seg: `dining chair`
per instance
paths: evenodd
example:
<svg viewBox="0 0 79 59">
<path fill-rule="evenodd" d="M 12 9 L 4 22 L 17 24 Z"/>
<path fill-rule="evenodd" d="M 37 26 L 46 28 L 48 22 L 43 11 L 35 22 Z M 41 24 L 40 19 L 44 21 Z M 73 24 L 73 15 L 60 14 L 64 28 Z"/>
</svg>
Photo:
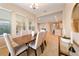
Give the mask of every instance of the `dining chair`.
<svg viewBox="0 0 79 59">
<path fill-rule="evenodd" d="M 55 29 L 55 35 L 60 36 L 62 36 L 62 30 L 60 29 Z"/>
<path fill-rule="evenodd" d="M 32 40 L 35 40 L 37 35 L 38 34 L 34 31 L 32 31 Z"/>
<path fill-rule="evenodd" d="M 12 38 L 9 34 L 5 33 L 3 33 L 3 36 L 7 47 L 9 51 L 9 56 L 18 56 L 24 52 L 27 51 L 28 47 L 25 45 L 27 44 L 19 46 L 15 47 L 13 47 L 12 42 L 11 43 Z"/>
<path fill-rule="evenodd" d="M 30 43 L 29 46 L 31 48 L 35 51 L 35 55 L 37 56 L 37 48 L 41 47 L 41 50 L 43 54 L 43 52 L 42 48 L 43 50 L 42 46 L 44 46 L 42 44 L 44 40 L 45 34 L 45 32 L 38 32 L 36 38 L 36 40 L 35 41 Z"/>
<path fill-rule="evenodd" d="M 45 32 L 45 36 L 47 32 L 47 31 L 43 29 L 41 29 L 40 32 Z M 46 40 L 44 38 L 44 43 L 46 47 L 47 45 Z"/>
<path fill-rule="evenodd" d="M 33 30 L 31 34 L 32 34 L 32 40 L 34 38 L 35 32 Z"/>
</svg>

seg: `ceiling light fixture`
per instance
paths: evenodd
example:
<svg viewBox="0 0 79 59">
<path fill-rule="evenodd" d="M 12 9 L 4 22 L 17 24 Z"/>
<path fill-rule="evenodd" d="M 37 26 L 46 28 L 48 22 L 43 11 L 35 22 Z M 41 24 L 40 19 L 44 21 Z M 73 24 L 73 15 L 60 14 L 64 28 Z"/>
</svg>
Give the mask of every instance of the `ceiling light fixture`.
<svg viewBox="0 0 79 59">
<path fill-rule="evenodd" d="M 34 9 L 38 9 L 38 4 L 37 3 L 33 3 L 30 7 Z"/>
</svg>

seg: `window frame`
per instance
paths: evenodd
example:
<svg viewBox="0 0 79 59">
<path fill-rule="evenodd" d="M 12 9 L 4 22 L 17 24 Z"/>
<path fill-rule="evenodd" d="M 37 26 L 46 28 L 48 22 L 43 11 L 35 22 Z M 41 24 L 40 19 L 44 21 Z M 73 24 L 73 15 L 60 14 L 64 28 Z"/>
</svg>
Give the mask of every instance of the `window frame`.
<svg viewBox="0 0 79 59">
<path fill-rule="evenodd" d="M 8 8 L 0 7 L 0 9 L 4 10 L 8 12 L 10 12 L 11 16 L 11 19 L 10 20 L 4 19 L 5 20 L 10 22 L 10 33 L 7 34 L 13 34 L 11 33 L 12 31 L 12 23 L 11 25 L 12 21 L 12 10 L 6 9 Z M 4 36 L 0 34 L 0 37 Z"/>
</svg>

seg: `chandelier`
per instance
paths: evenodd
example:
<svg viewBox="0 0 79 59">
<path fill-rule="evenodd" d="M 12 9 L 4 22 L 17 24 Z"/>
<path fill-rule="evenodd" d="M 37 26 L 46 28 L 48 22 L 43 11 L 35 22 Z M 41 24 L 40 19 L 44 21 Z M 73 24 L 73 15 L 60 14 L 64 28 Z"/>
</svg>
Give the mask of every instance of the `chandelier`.
<svg viewBox="0 0 79 59">
<path fill-rule="evenodd" d="M 38 4 L 37 3 L 33 3 L 30 7 L 33 9 L 38 9 Z"/>
</svg>

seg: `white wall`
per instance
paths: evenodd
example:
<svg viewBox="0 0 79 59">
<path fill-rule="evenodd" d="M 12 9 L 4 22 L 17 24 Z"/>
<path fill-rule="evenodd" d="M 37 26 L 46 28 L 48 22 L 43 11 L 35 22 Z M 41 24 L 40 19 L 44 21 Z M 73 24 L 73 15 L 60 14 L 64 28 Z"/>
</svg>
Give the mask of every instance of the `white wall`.
<svg viewBox="0 0 79 59">
<path fill-rule="evenodd" d="M 39 18 L 38 22 L 40 23 L 47 22 L 54 22 L 58 20 L 62 20 L 62 11 L 58 12 L 57 12 L 46 15 L 39 17 Z"/>
<path fill-rule="evenodd" d="M 49 22 L 49 26 L 52 22 L 55 22 L 59 20 L 59 21 L 62 20 L 63 12 L 61 11 L 59 12 L 57 12 L 46 15 L 42 16 L 39 17 L 38 22 L 40 25 L 39 24 L 39 29 L 44 28 L 46 28 L 47 32 L 48 30 L 47 26 L 48 28 L 48 24 Z M 51 22 L 51 23 L 50 24 L 50 22 Z"/>
<path fill-rule="evenodd" d="M 63 35 L 70 36 L 72 30 L 71 26 L 72 16 L 72 11 L 75 4 L 73 3 L 66 3 L 63 11 L 64 11 L 63 14 Z"/>
<path fill-rule="evenodd" d="M 73 6 L 74 8 L 75 3 L 66 3 L 64 6 L 63 13 L 62 17 L 63 17 L 62 21 L 63 19 L 63 35 L 70 36 L 72 30 L 71 26 L 72 16 Z M 46 16 L 47 17 L 43 16 L 39 18 L 41 19 L 38 21 L 43 22 L 44 22 L 48 20 L 50 21 L 51 18 L 54 22 L 55 20 L 52 16 L 52 19 L 49 15 L 48 17 Z"/>
<path fill-rule="evenodd" d="M 36 20 L 37 20 L 36 16 L 28 11 L 23 9 L 24 8 L 21 8 L 18 6 L 11 3 L 0 3 L 0 7 L 13 11 L 11 12 L 12 14 L 11 22 L 12 26 L 11 25 L 12 29 L 12 35 L 15 36 L 16 34 L 16 14 L 18 14 L 24 16 L 26 18 L 26 22 L 25 20 L 27 26 L 27 30 L 29 28 L 28 25 L 29 20 L 34 21 L 33 24 L 35 27 L 35 31 L 37 27 L 36 26 Z M 34 22 L 35 22 L 35 23 L 34 24 Z"/>
</svg>

